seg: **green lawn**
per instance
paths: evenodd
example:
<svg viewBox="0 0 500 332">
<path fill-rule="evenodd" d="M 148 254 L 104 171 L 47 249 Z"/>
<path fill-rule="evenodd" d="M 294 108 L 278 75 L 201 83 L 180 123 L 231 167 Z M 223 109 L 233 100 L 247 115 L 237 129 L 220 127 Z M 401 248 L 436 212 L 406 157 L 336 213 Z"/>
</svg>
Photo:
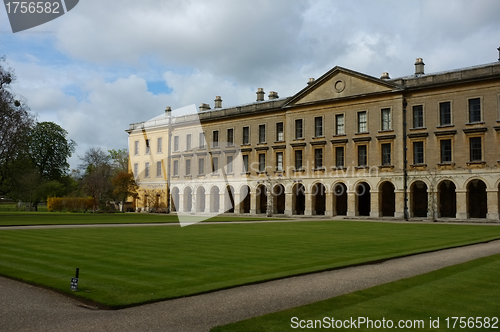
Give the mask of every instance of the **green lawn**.
<svg viewBox="0 0 500 332">
<path fill-rule="evenodd" d="M 500 267 L 500 255 L 495 255 L 442 269 L 416 277 L 405 279 L 311 304 L 219 327 L 213 328 L 210 332 L 247 332 L 260 331 L 265 332 L 308 331 L 307 324 L 314 326 L 314 321 L 328 322 L 315 330 L 331 330 L 331 318 L 343 321 L 352 319 L 358 323 L 355 327 L 351 326 L 351 330 L 361 331 L 388 330 L 449 331 L 495 331 L 500 329 L 500 289 L 499 285 Z M 382 324 L 385 317 L 387 327 L 393 322 L 393 329 L 377 329 L 375 324 Z M 408 327 L 411 323 L 412 328 L 397 329 L 400 319 Z M 359 317 L 369 318 L 374 326 L 367 322 L 360 324 Z M 465 317 L 462 323 L 451 317 Z M 489 320 L 489 329 L 483 325 Z M 430 323 L 432 316 L 433 328 Z"/>
<path fill-rule="evenodd" d="M 177 215 L 140 213 L 87 213 L 39 212 L 0 212 L 0 226 L 40 225 L 77 224 L 118 224 L 141 223 L 178 223 Z M 215 221 L 219 222 L 234 221 L 246 221 L 273 220 L 276 218 L 269 218 L 229 216 L 218 216 L 205 220 L 206 222 Z"/>
<path fill-rule="evenodd" d="M 195 294 L 244 284 L 334 268 L 443 248 L 500 238 L 500 227 L 491 225 L 405 224 L 369 222 L 319 221 L 318 222 L 262 223 L 207 225 L 199 224 L 187 227 L 129 227 L 25 230 L 0 228 L 0 274 L 70 293 L 69 282 L 76 267 L 80 268 L 80 291 L 74 295 L 116 308 L 130 305 Z"/>
</svg>

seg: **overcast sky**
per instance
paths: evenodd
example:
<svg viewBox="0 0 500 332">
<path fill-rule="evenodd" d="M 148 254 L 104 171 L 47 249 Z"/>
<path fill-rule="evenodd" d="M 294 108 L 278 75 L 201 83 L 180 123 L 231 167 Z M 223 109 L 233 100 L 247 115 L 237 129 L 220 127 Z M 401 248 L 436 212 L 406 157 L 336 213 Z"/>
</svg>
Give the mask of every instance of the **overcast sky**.
<svg viewBox="0 0 500 332">
<path fill-rule="evenodd" d="M 0 8 L 0 56 L 6 55 L 8 65 L 14 69 L 18 79 L 12 91 L 24 97 L 39 121 L 53 121 L 66 129 L 79 146 L 70 161 L 73 169 L 79 164 L 78 157 L 90 147 L 99 147 L 104 150 L 127 148 L 127 130 L 129 124 L 148 120 L 163 113 L 167 105 L 174 109 L 193 104 L 208 103 L 213 108 L 215 96 L 222 95 L 223 107 L 255 102 L 257 88 L 262 87 L 266 93 L 277 91 L 280 97 L 291 96 L 304 88 L 310 76 L 316 78 L 337 65 L 377 77 L 388 71 L 392 78 L 414 74 L 415 58 L 424 58 L 426 73 L 497 62 L 500 43 L 500 0 L 364 1 L 247 0 L 209 1 L 165 0 L 143 1 L 81 0 L 75 8 L 55 20 L 31 29 L 13 34 L 5 10 Z"/>
</svg>

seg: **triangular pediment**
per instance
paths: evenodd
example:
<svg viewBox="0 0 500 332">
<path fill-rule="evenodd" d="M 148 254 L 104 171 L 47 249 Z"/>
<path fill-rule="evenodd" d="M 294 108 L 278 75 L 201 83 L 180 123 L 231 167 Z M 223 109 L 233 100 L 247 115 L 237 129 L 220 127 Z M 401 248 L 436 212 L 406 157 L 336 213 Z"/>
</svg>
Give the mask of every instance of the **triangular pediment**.
<svg viewBox="0 0 500 332">
<path fill-rule="evenodd" d="M 316 80 L 294 96 L 288 101 L 286 106 L 298 105 L 338 99 L 357 97 L 388 92 L 399 91 L 400 87 L 394 83 L 390 82 L 340 67 L 336 67 L 331 70 Z"/>
</svg>

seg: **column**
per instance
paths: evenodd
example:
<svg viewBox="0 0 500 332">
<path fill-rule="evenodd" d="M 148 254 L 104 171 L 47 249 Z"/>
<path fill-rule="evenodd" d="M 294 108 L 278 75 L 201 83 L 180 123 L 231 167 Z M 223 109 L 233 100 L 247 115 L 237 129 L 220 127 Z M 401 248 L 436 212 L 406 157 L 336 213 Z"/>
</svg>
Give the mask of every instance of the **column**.
<svg viewBox="0 0 500 332">
<path fill-rule="evenodd" d="M 395 212 L 394 217 L 402 219 L 404 219 L 404 190 L 395 190 Z M 410 210 L 410 205 L 408 199 L 408 211 Z M 410 197 L 409 192 L 408 193 L 408 198 Z"/>
<path fill-rule="evenodd" d="M 439 218 L 438 203 L 438 194 L 436 190 L 432 190 L 428 189 L 428 209 L 427 218 L 432 218 L 435 222 L 435 219 Z"/>
<path fill-rule="evenodd" d="M 257 202 L 256 191 L 251 189 L 250 194 L 250 214 L 257 214 Z"/>
<path fill-rule="evenodd" d="M 372 190 L 371 192 L 370 190 L 370 201 L 371 205 L 370 209 L 370 217 L 374 217 L 376 218 L 380 217 L 379 206 L 379 191 Z"/>
<path fill-rule="evenodd" d="M 238 214 L 238 216 L 241 212 L 240 211 L 240 193 L 235 190 L 234 195 L 234 214 Z"/>
<path fill-rule="evenodd" d="M 305 195 L 305 208 L 304 215 L 307 216 L 312 216 L 312 194 L 308 192 L 306 192 Z"/>
<path fill-rule="evenodd" d="M 219 214 L 221 214 L 225 212 L 225 190 L 222 190 L 219 194 Z"/>
<path fill-rule="evenodd" d="M 488 189 L 486 190 L 487 194 L 487 219 L 497 220 L 499 219 L 499 215 L 498 194 L 498 189 Z"/>
<path fill-rule="evenodd" d="M 177 212 L 184 212 L 184 194 L 180 192 L 179 193 L 179 203 L 177 208 Z"/>
<path fill-rule="evenodd" d="M 356 201 L 357 195 L 354 189 L 353 191 L 348 191 L 347 196 L 348 194 L 347 203 L 348 207 L 347 216 L 349 217 L 353 217 L 359 215 L 358 210 L 356 205 Z"/>
<path fill-rule="evenodd" d="M 326 199 L 325 206 L 325 216 L 330 217 L 334 216 L 333 198 L 333 194 L 331 191 L 327 191 L 325 195 L 325 201 Z"/>
<path fill-rule="evenodd" d="M 292 216 L 293 212 L 292 208 L 293 202 L 293 193 L 285 192 L 285 210 L 284 212 L 286 216 Z"/>
<path fill-rule="evenodd" d="M 456 192 L 456 219 L 468 219 L 467 206 L 467 194 L 466 189 L 457 189 Z"/>
</svg>

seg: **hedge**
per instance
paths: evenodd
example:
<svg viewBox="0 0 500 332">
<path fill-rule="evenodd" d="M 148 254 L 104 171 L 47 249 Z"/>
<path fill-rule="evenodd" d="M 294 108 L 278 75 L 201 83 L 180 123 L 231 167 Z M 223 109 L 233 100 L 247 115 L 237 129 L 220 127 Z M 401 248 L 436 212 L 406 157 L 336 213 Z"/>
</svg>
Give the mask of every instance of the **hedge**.
<svg viewBox="0 0 500 332">
<path fill-rule="evenodd" d="M 50 197 L 47 201 L 47 209 L 49 212 L 60 211 L 58 212 L 65 211 L 69 211 L 74 212 L 78 211 L 91 210 L 93 206 L 93 199 L 90 197 L 86 198 L 78 197 Z"/>
</svg>

